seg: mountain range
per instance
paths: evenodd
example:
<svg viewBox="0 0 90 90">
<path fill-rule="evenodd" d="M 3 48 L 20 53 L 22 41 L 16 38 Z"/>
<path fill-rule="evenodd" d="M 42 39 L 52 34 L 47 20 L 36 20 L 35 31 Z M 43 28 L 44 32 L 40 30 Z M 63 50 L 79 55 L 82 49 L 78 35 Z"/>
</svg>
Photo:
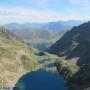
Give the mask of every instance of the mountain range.
<svg viewBox="0 0 90 90">
<path fill-rule="evenodd" d="M 84 21 L 75 20 L 77 21 L 73 20 L 69 20 L 71 21 L 59 21 L 55 22 L 41 23 L 26 23 L 20 24 L 16 23 L 12 23 L 4 25 L 0 25 L 3 27 L 8 29 L 12 32 L 13 32 L 19 37 L 24 40 L 24 42 L 33 47 L 41 50 L 46 50 L 59 39 L 63 36 L 65 32 L 66 32 L 74 26 L 76 26 L 82 23 Z"/>
<path fill-rule="evenodd" d="M 72 28 L 74 26 L 76 26 L 84 22 L 85 21 L 74 20 L 71 20 L 67 21 L 58 21 L 54 22 L 40 23 L 25 23 L 21 24 L 17 23 L 11 23 L 3 25 L 0 25 L 1 26 L 13 31 L 25 29 L 32 29 L 30 30 L 35 29 L 48 30 L 64 30 Z"/>
<path fill-rule="evenodd" d="M 34 71 L 41 68 L 45 68 L 48 70 L 52 71 L 56 70 L 55 66 L 56 66 L 58 71 L 65 81 L 69 83 L 73 88 L 73 90 L 90 90 L 88 89 L 90 86 L 90 21 L 85 23 L 84 23 L 77 26 L 74 26 L 71 30 L 61 30 L 59 31 L 50 30 L 34 29 L 23 29 L 9 30 L 5 28 L 0 28 L 0 73 L 0 87 L 4 86 L 2 87 L 14 86 L 18 79 L 23 75 L 28 72 Z M 44 42 L 47 46 L 49 42 L 50 46 L 51 44 L 50 49 L 49 47 L 47 51 L 50 53 L 42 52 L 34 48 L 31 47 L 36 43 L 35 45 L 37 45 L 38 42 L 42 44 L 42 46 Z M 48 68 L 47 66 L 53 62 L 55 64 L 54 68 Z M 47 60 L 47 64 L 46 61 L 44 64 L 40 64 L 43 60 Z M 60 36 L 61 32 L 61 31 L 65 31 L 65 32 Z M 28 46 L 29 43 L 29 48 Z"/>
</svg>

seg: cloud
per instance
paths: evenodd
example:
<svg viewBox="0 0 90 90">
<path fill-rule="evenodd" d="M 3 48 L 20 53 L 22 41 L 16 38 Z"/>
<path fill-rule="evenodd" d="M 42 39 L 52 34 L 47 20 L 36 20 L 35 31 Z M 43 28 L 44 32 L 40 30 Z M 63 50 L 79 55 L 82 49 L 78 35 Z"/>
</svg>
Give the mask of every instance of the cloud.
<svg viewBox="0 0 90 90">
<path fill-rule="evenodd" d="M 61 16 L 57 15 L 58 14 L 52 11 L 48 11 L 36 10 L 31 9 L 19 8 L 0 8 L 0 22 L 6 21 L 6 23 L 9 19 L 9 22 L 20 22 L 18 23 L 25 22 L 44 22 L 56 20 L 60 19 L 60 17 Z"/>
<path fill-rule="evenodd" d="M 70 11 L 68 15 L 66 14 L 61 13 L 63 12 L 56 12 L 52 10 L 48 10 L 50 9 L 46 10 L 42 11 L 44 10 L 38 10 L 26 8 L 16 7 L 9 7 L 11 8 L 7 7 L 9 8 L 5 7 L 0 7 L 0 23 L 5 23 L 16 22 L 20 23 L 29 22 L 48 22 L 62 20 L 71 20 L 71 19 L 75 20 L 73 19 L 78 20 L 82 20 L 87 19 L 87 21 L 90 17 L 89 16 L 85 17 L 86 16 L 81 15 L 78 13 L 72 10 Z"/>
</svg>

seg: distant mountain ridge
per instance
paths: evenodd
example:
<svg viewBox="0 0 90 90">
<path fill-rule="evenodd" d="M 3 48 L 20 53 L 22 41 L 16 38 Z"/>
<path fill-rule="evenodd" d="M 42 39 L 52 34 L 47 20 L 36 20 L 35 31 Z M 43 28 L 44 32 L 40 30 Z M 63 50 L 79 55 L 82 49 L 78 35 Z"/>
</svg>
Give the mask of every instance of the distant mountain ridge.
<svg viewBox="0 0 90 90">
<path fill-rule="evenodd" d="M 1 26 L 2 26 L 8 29 L 15 31 L 16 30 L 29 29 L 37 29 L 50 30 L 61 30 L 70 29 L 74 26 L 76 26 L 82 23 L 84 21 L 75 20 L 71 20 L 69 21 L 58 21 L 54 22 L 40 23 L 25 23 L 21 24 L 15 23 L 11 23 L 3 25 L 0 25 Z"/>
<path fill-rule="evenodd" d="M 16 35 L 22 39 L 31 46 L 32 46 L 41 50 L 45 50 L 47 49 L 60 38 L 64 35 L 64 33 L 70 29 L 74 26 L 76 26 L 82 23 L 82 21 L 75 20 L 72 20 L 68 21 L 58 21 L 54 22 L 40 23 L 26 23 L 20 24 L 16 23 L 12 23 L 4 25 L 0 25 L 3 27 L 7 29 L 8 29 L 16 34 Z"/>
</svg>

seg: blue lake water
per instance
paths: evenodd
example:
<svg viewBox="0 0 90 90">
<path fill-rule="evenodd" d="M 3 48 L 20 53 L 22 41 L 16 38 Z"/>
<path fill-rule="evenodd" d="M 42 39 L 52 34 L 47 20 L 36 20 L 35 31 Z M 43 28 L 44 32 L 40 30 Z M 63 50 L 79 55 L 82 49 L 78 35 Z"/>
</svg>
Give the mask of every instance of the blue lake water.
<svg viewBox="0 0 90 90">
<path fill-rule="evenodd" d="M 55 67 L 54 64 L 55 63 L 51 63 L 46 66 L 49 68 Z"/>
<path fill-rule="evenodd" d="M 68 88 L 64 83 L 64 82 L 58 73 L 47 72 L 43 70 L 39 70 L 39 71 L 29 73 L 20 78 L 16 85 L 16 86 L 21 88 L 16 89 L 14 90 L 70 90 Z M 24 89 L 19 89 L 22 88 Z"/>
</svg>

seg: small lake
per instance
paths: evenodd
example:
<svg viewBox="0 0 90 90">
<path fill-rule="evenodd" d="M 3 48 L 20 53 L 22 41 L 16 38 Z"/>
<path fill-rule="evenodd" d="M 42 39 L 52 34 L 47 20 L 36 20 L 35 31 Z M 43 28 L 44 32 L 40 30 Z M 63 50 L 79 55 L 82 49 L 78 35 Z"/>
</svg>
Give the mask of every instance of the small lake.
<svg viewBox="0 0 90 90">
<path fill-rule="evenodd" d="M 39 71 L 29 73 L 25 75 L 19 79 L 16 85 L 16 87 L 19 87 L 16 89 L 16 88 L 12 90 L 14 90 L 69 90 L 67 86 L 65 85 L 63 80 L 57 72 L 54 73 L 45 71 L 43 70 L 37 70 Z"/>
<path fill-rule="evenodd" d="M 55 63 L 51 63 L 46 66 L 49 68 L 55 67 L 54 64 Z"/>
<path fill-rule="evenodd" d="M 38 61 L 39 64 L 44 64 L 42 63 L 48 62 L 51 60 L 49 59 L 45 59 L 41 61 Z"/>
</svg>

